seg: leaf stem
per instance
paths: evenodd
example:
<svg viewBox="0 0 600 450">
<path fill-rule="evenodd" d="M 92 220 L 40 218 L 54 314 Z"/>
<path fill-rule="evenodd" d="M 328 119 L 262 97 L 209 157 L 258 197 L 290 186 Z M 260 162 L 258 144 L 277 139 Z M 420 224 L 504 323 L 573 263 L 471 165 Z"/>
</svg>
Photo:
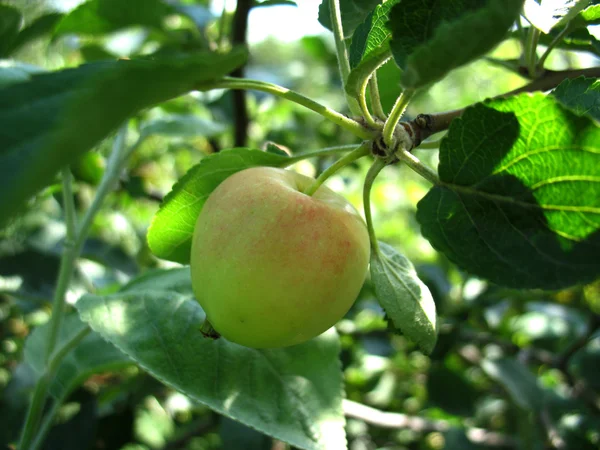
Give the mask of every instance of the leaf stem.
<svg viewBox="0 0 600 450">
<path fill-rule="evenodd" d="M 353 162 L 369 154 L 370 151 L 368 142 L 365 142 L 353 151 L 347 154 L 339 159 L 325 170 L 321 174 L 304 193 L 309 196 L 312 196 L 325 181 L 340 169 Z"/>
<path fill-rule="evenodd" d="M 67 234 L 61 259 L 58 280 L 53 302 L 53 310 L 45 353 L 45 372 L 38 380 L 34 389 L 34 394 L 28 410 L 20 441 L 20 450 L 26 450 L 35 435 L 47 396 L 47 392 L 53 373 L 64 356 L 60 350 L 53 356 L 55 347 L 59 336 L 66 303 L 66 294 L 74 268 L 94 218 L 107 194 L 119 175 L 127 155 L 137 146 L 132 147 L 128 153 L 124 152 L 127 130 L 126 122 L 118 132 L 115 138 L 112 152 L 107 163 L 107 167 L 92 203 L 78 227 L 74 222 L 75 217 L 72 192 L 72 180 L 70 174 L 63 176 L 63 195 L 65 206 L 65 220 L 72 222 L 67 224 Z M 67 346 L 65 352 L 72 348 Z"/>
<path fill-rule="evenodd" d="M 19 448 L 22 450 L 27 450 L 33 438 L 38 434 L 36 441 L 40 441 L 37 424 L 39 421 L 45 405 L 48 393 L 48 388 L 62 361 L 67 354 L 80 343 L 83 338 L 88 335 L 91 330 L 87 325 L 55 352 L 47 364 L 44 372 L 38 380 L 35 387 L 33 396 L 29 407 L 24 426 Z M 31 449 L 37 448 L 32 444 Z"/>
<path fill-rule="evenodd" d="M 198 87 L 199 90 L 222 89 L 247 89 L 265 92 L 284 98 L 307 108 L 321 115 L 332 122 L 346 129 L 362 139 L 369 139 L 374 137 L 374 132 L 369 130 L 359 123 L 352 119 L 309 98 L 289 89 L 274 84 L 256 80 L 226 77 L 214 83 Z"/>
<path fill-rule="evenodd" d="M 369 78 L 366 78 L 363 82 L 360 88 L 360 93 L 358 97 L 358 102 L 364 118 L 368 125 L 372 128 L 381 128 L 381 126 L 376 122 L 371 114 L 367 105 L 366 97 L 367 97 L 366 93 L 369 82 Z"/>
<path fill-rule="evenodd" d="M 537 70 L 542 72 L 546 60 L 552 51 L 562 40 L 568 33 L 572 31 L 572 26 L 570 21 L 561 32 L 557 34 L 555 38 L 549 44 L 545 51 L 539 59 L 537 63 Z"/>
<path fill-rule="evenodd" d="M 372 109 L 375 116 L 384 121 L 386 120 L 386 115 L 383 109 L 378 86 L 377 75 L 375 71 L 369 80 L 369 89 Z"/>
<path fill-rule="evenodd" d="M 441 184 L 438 176 L 433 169 L 421 162 L 418 158 L 408 151 L 402 149 L 398 149 L 395 154 L 398 158 L 414 171 L 432 183 L 436 185 Z"/>
<path fill-rule="evenodd" d="M 383 132 L 383 139 L 385 144 L 389 147 L 393 147 L 393 138 L 396 127 L 400 120 L 415 92 L 413 89 L 408 89 L 401 93 L 398 97 L 384 125 Z"/>
<path fill-rule="evenodd" d="M 349 144 L 347 145 L 333 146 L 307 152 L 300 153 L 293 155 L 289 158 L 290 164 L 306 159 L 314 157 L 320 157 L 333 155 L 353 150 L 357 148 L 357 144 Z"/>
<path fill-rule="evenodd" d="M 540 35 L 540 31 L 536 28 L 534 26 L 530 26 L 527 37 L 525 52 L 525 60 L 529 75 L 533 78 L 537 77 L 536 76 L 537 54 L 536 52 L 539 39 Z"/>
<path fill-rule="evenodd" d="M 341 15 L 340 4 L 340 0 L 329 0 L 330 12 L 330 19 L 334 36 L 338 63 L 342 84 L 342 86 L 345 86 L 350 72 L 350 66 L 347 48 L 344 39 L 344 35 Z M 350 97 L 346 92 L 346 98 L 348 106 L 352 114 L 357 116 L 360 115 L 360 108 L 355 98 Z"/>
<path fill-rule="evenodd" d="M 373 225 L 371 210 L 371 202 L 370 195 L 373 183 L 377 176 L 387 164 L 382 158 L 376 158 L 369 170 L 365 178 L 363 190 L 363 204 L 367 228 L 370 239 L 372 250 L 379 256 L 380 251 Z"/>
</svg>

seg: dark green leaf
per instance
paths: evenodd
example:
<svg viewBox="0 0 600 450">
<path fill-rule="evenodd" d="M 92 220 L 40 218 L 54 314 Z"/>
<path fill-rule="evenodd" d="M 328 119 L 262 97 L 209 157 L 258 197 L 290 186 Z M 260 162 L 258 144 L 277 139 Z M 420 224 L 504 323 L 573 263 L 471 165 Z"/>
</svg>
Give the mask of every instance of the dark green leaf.
<svg viewBox="0 0 600 450">
<path fill-rule="evenodd" d="M 600 123 L 600 81 L 596 78 L 590 78 L 581 77 L 574 79 L 565 79 L 551 94 L 564 106 L 579 116 L 588 116 Z"/>
<path fill-rule="evenodd" d="M 501 359 L 486 359 L 482 361 L 481 366 L 485 373 L 496 382 L 503 386 L 514 403 L 524 410 L 539 411 L 544 403 L 546 392 L 543 388 L 539 386 L 536 377 L 524 365 L 513 359 L 503 358 Z"/>
<path fill-rule="evenodd" d="M 32 76 L 31 82 L 12 85 L 0 90 L 0 121 L 3 125 L 0 131 L 0 207 L 2 211 L 1 224 L 22 207 L 28 198 L 49 183 L 60 169 L 97 144 L 131 116 L 140 110 L 190 91 L 199 83 L 214 81 L 245 62 L 246 50 L 237 49 L 229 54 L 200 53 L 190 56 L 161 59 L 96 63 L 58 72 Z"/>
<path fill-rule="evenodd" d="M 205 158 L 200 163 L 189 170 L 187 174 L 176 183 L 171 191 L 165 198 L 160 209 L 154 217 L 148 233 L 148 243 L 153 253 L 158 257 L 185 264 L 189 263 L 192 238 L 197 218 L 207 198 L 216 187 L 229 176 L 239 171 L 250 167 L 263 166 L 284 167 L 294 162 L 288 157 L 256 150 L 239 148 L 226 150 Z"/>
<path fill-rule="evenodd" d="M 364 59 L 368 58 L 372 53 L 381 51 L 389 48 L 389 41 L 391 38 L 391 32 L 388 25 L 389 13 L 392 7 L 397 4 L 401 0 L 388 0 L 386 3 L 378 5 L 357 28 L 352 38 L 352 42 L 349 49 L 350 67 L 355 68 Z"/>
<path fill-rule="evenodd" d="M 132 26 L 141 26 L 162 30 L 165 17 L 175 11 L 172 7 L 161 0 L 89 0 L 80 5 L 64 17 L 58 24 L 55 30 L 55 36 L 72 33 L 90 35 L 101 35 Z"/>
<path fill-rule="evenodd" d="M 63 16 L 61 13 L 50 13 L 41 16 L 34 21 L 28 26 L 21 30 L 13 43 L 11 52 L 14 52 L 32 41 L 50 33 L 58 22 Z"/>
<path fill-rule="evenodd" d="M 483 2 L 479 0 L 464 0 L 453 2 L 439 2 L 435 0 L 404 0 L 392 8 L 390 15 L 390 26 L 393 36 L 391 47 L 396 63 L 403 69 L 402 84 L 408 88 L 416 88 L 439 80 L 448 72 L 485 54 L 505 38 L 508 31 L 518 16 L 524 0 L 490 0 Z"/>
<path fill-rule="evenodd" d="M 437 337 L 437 328 L 436 307 L 430 292 L 424 283 L 419 279 L 411 262 L 389 245 L 379 242 L 379 253 L 372 250 L 370 267 L 371 277 L 377 298 L 393 325 L 408 338 L 418 344 L 425 353 L 432 353 Z"/>
<path fill-rule="evenodd" d="M 114 370 L 131 365 L 132 361 L 124 354 L 111 344 L 105 341 L 99 334 L 91 332 L 72 350 L 64 358 L 50 387 L 50 394 L 56 399 L 64 400 L 74 389 L 80 385 L 92 374 Z M 30 365 L 39 377 L 45 370 L 44 357 L 48 334 L 50 330 L 49 323 L 35 329 L 26 341 L 24 353 L 24 362 Z M 61 328 L 57 346 L 59 348 L 88 326 L 80 320 L 77 314 L 72 314 L 65 318 Z"/>
<path fill-rule="evenodd" d="M 428 374 L 427 383 L 428 401 L 453 415 L 469 416 L 473 415 L 475 411 L 475 403 L 477 399 L 477 394 L 472 385 L 468 383 L 464 376 L 455 370 L 450 369 L 444 365 L 437 364 L 432 366 Z"/>
<path fill-rule="evenodd" d="M 191 295 L 154 289 L 129 291 L 105 297 L 87 295 L 81 298 L 76 305 L 83 319 L 96 331 L 131 357 L 141 366 L 159 380 L 219 413 L 299 448 L 321 450 L 333 448 L 345 448 L 344 419 L 341 405 L 342 397 L 342 376 L 338 359 L 340 348 L 336 333 L 332 330 L 304 344 L 283 349 L 257 350 L 233 344 L 222 338 L 215 341 L 203 337 L 199 330 L 204 317 L 203 311 Z M 188 277 L 188 291 L 191 291 L 191 281 Z"/>
<path fill-rule="evenodd" d="M 15 40 L 18 34 L 22 19 L 22 15 L 17 9 L 7 5 L 0 4 L 0 58 L 8 56 L 12 50 Z"/>
<path fill-rule="evenodd" d="M 600 391 L 600 379 L 598 376 L 598 369 L 600 366 L 600 333 L 598 333 L 587 342 L 586 346 L 576 352 L 569 362 L 569 370 L 575 375 L 585 381 L 586 385 L 593 389 Z"/>
<path fill-rule="evenodd" d="M 340 2 L 340 8 L 343 27 L 344 37 L 348 38 L 351 37 L 355 30 L 366 18 L 381 1 L 382 0 L 346 0 Z M 323 0 L 319 8 L 319 21 L 322 25 L 332 31 L 330 15 L 330 0 Z"/>
<path fill-rule="evenodd" d="M 272 439 L 266 435 L 246 426 L 239 422 L 232 420 L 225 416 L 222 416 L 220 421 L 219 432 L 224 450 L 272 450 L 273 444 Z"/>
<path fill-rule="evenodd" d="M 593 280 L 600 274 L 600 260 L 597 256 L 600 248 L 600 129 L 588 119 L 575 116 L 551 98 L 540 93 L 519 95 L 510 99 L 491 101 L 468 108 L 460 119 L 453 121 L 448 134 L 441 144 L 439 172 L 441 183 L 435 187 L 419 202 L 417 216 L 424 236 L 439 250 L 460 266 L 470 272 L 499 284 L 517 288 L 538 288 L 555 289 Z"/>
</svg>

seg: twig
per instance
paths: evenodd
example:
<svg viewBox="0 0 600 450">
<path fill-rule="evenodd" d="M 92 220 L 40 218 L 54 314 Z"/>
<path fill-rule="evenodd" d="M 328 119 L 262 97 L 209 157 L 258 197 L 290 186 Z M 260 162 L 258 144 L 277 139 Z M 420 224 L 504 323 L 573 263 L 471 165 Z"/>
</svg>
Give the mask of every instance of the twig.
<svg viewBox="0 0 600 450">
<path fill-rule="evenodd" d="M 247 140 L 249 122 L 249 118 L 247 109 L 246 92 L 243 90 L 235 90 L 232 92 L 233 98 L 234 120 L 234 145 L 237 147 L 245 147 Z M 233 19 L 232 42 L 232 46 L 245 46 L 248 24 L 248 16 L 254 0 L 238 0 Z M 231 74 L 232 77 L 244 78 L 244 67 L 242 66 L 234 70 Z"/>
<path fill-rule="evenodd" d="M 454 119 L 461 116 L 466 108 L 432 114 L 421 114 L 411 121 L 401 123 L 413 139 L 413 148 L 418 146 L 421 142 L 436 133 L 447 130 Z M 540 77 L 529 83 L 512 91 L 494 97 L 494 99 L 505 98 L 526 92 L 545 91 L 553 89 L 566 79 L 572 79 L 582 76 L 594 78 L 600 77 L 600 67 L 593 67 L 593 68 L 558 71 L 545 70 Z"/>
<path fill-rule="evenodd" d="M 344 414 L 348 417 L 362 420 L 371 425 L 384 428 L 399 429 L 408 429 L 418 432 L 429 432 L 434 431 L 443 432 L 452 428 L 452 426 L 448 421 L 442 420 L 431 420 L 399 413 L 386 412 L 349 400 L 343 400 L 343 405 Z M 516 447 L 517 443 L 513 437 L 479 428 L 470 427 L 465 430 L 466 435 L 471 442 L 488 446 L 507 447 Z"/>
</svg>

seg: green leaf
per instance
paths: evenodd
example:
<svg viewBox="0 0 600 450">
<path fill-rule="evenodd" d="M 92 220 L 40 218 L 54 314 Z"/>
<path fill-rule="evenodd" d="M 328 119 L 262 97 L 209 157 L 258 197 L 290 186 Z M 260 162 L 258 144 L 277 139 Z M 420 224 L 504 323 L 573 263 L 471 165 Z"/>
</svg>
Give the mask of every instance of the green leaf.
<svg viewBox="0 0 600 450">
<path fill-rule="evenodd" d="M 490 101 L 468 108 L 460 118 L 452 122 L 447 137 L 441 142 L 439 172 L 441 184 L 431 189 L 418 205 L 417 218 L 421 225 L 423 235 L 440 251 L 461 267 L 478 276 L 509 287 L 557 289 L 595 279 L 600 273 L 600 133 L 600 129 L 588 119 L 575 116 L 550 97 L 539 94 L 524 94 L 503 100 Z"/>
<path fill-rule="evenodd" d="M 22 15 L 17 9 L 10 6 L 0 4 L 0 58 L 8 56 L 10 53 L 15 40 L 18 34 L 22 19 Z"/>
<path fill-rule="evenodd" d="M 367 80 L 368 76 L 390 59 L 391 53 L 389 46 L 389 42 L 391 38 L 391 33 L 388 26 L 389 13 L 391 9 L 400 0 L 391 0 L 381 5 L 378 5 L 375 9 L 355 31 L 350 48 L 350 64 L 352 68 L 345 86 L 346 92 L 351 96 L 355 98 L 359 97 L 363 85 Z M 381 86 L 381 90 L 385 90 L 388 86 Z"/>
<path fill-rule="evenodd" d="M 225 125 L 206 119 L 190 115 L 174 115 L 159 119 L 156 119 L 146 123 L 141 130 L 141 133 L 146 135 L 155 134 L 163 135 L 172 137 L 187 138 L 200 136 L 207 137 L 213 137 L 223 133 L 228 129 Z"/>
<path fill-rule="evenodd" d="M 347 38 L 351 37 L 355 30 L 382 0 L 342 0 L 340 3 L 340 9 L 343 27 L 344 37 Z M 320 23 L 329 30 L 332 30 L 330 15 L 331 14 L 330 5 L 330 0 L 323 0 L 319 8 L 319 13 L 318 18 Z"/>
<path fill-rule="evenodd" d="M 89 0 L 80 5 L 65 16 L 57 25 L 54 34 L 56 36 L 72 33 L 98 36 L 132 26 L 142 26 L 162 31 L 164 18 L 175 11 L 172 7 L 161 0 Z"/>
<path fill-rule="evenodd" d="M 333 329 L 306 343 L 282 349 L 256 350 L 233 344 L 222 338 L 215 341 L 203 337 L 199 330 L 204 317 L 203 311 L 191 295 L 155 289 L 141 290 L 136 289 L 105 297 L 86 295 L 75 304 L 83 320 L 159 380 L 219 413 L 301 449 L 320 450 L 345 447 L 344 418 L 341 406 L 343 385 L 339 359 L 340 347 L 338 337 Z M 188 288 L 191 292 L 191 282 L 188 277 Z"/>
<path fill-rule="evenodd" d="M 205 158 L 197 165 L 191 168 L 184 177 L 177 182 L 171 191 L 164 199 L 159 211 L 155 215 L 148 232 L 148 243 L 151 250 L 157 257 L 185 264 L 189 264 L 192 238 L 197 218 L 207 198 L 216 187 L 229 176 L 241 170 L 252 167 L 260 166 L 284 167 L 294 162 L 289 157 L 261 151 L 242 148 L 224 150 Z"/>
<path fill-rule="evenodd" d="M 551 94 L 564 106 L 579 116 L 587 116 L 600 123 L 600 81 L 596 78 L 591 78 L 579 77 L 575 79 L 565 79 Z"/>
<path fill-rule="evenodd" d="M 404 0 L 390 10 L 390 26 L 393 36 L 391 47 L 396 63 L 403 69 L 402 84 L 407 88 L 418 88 L 443 78 L 449 71 L 465 64 L 485 54 L 505 38 L 508 31 L 520 13 L 523 0 L 490 0 L 483 2 L 479 0 L 465 0 L 449 2 L 440 2 L 436 0 Z"/>
<path fill-rule="evenodd" d="M 374 52 L 378 52 L 389 48 L 389 42 L 391 38 L 391 32 L 388 25 L 389 13 L 392 7 L 397 4 L 401 0 L 388 0 L 387 2 L 376 6 L 375 8 L 357 28 L 353 36 L 349 51 L 350 67 L 355 68 L 364 59 L 369 57 Z"/>
<path fill-rule="evenodd" d="M 63 16 L 63 14 L 57 13 L 49 13 L 39 17 L 28 26 L 21 30 L 14 41 L 10 52 L 13 53 L 28 43 L 45 35 L 50 33 L 58 22 Z"/>
<path fill-rule="evenodd" d="M 3 126 L 0 132 L 0 209 L 2 213 L 0 225 L 21 208 L 29 197 L 50 183 L 61 167 L 74 161 L 84 152 L 96 145 L 132 115 L 145 108 L 191 91 L 196 85 L 218 79 L 246 61 L 246 50 L 236 49 L 229 54 L 200 53 L 163 59 L 106 62 L 84 65 L 78 68 L 36 75 L 27 83 L 16 84 L 0 89 L 0 122 Z"/>
<path fill-rule="evenodd" d="M 111 344 L 105 341 L 99 334 L 91 332 L 72 350 L 65 356 L 50 386 L 50 393 L 55 399 L 64 400 L 72 391 L 83 383 L 90 375 L 101 372 L 116 370 L 132 364 L 131 360 L 123 353 Z M 50 325 L 49 323 L 36 327 L 26 342 L 24 352 L 24 362 L 30 365 L 39 377 L 45 370 L 44 357 Z M 77 314 L 72 314 L 65 318 L 60 331 L 57 348 L 59 348 L 88 326 L 80 320 Z"/>
<path fill-rule="evenodd" d="M 513 359 L 505 358 L 499 359 L 484 359 L 481 364 L 481 367 L 488 376 L 504 387 L 514 403 L 524 410 L 539 411 L 544 403 L 546 391 L 540 387 L 535 376 L 524 365 Z"/>
<path fill-rule="evenodd" d="M 437 330 L 436 307 L 430 292 L 426 285 L 419 279 L 411 262 L 392 247 L 379 241 L 379 252 L 372 250 L 370 267 L 371 277 L 377 298 L 393 325 L 408 338 L 418 344 L 425 353 L 431 353 L 435 345 L 437 337 Z"/>
<path fill-rule="evenodd" d="M 587 8 L 580 13 L 580 17 L 588 24 L 598 24 L 600 20 L 600 5 L 592 5 Z"/>
</svg>

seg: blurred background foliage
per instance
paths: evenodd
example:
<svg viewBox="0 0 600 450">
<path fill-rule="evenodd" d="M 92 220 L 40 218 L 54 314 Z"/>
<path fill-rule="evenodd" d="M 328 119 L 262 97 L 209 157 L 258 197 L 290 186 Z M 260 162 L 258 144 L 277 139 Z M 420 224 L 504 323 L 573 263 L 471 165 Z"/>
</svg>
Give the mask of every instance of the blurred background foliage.
<svg viewBox="0 0 600 450">
<path fill-rule="evenodd" d="M 454 449 L 515 448 L 600 449 L 600 283 L 557 292 L 507 290 L 466 275 L 435 251 L 421 235 L 415 217 L 416 204 L 428 190 L 428 183 L 405 167 L 387 167 L 373 188 L 374 218 L 378 238 L 397 247 L 412 260 L 433 294 L 441 317 L 439 343 L 431 356 L 426 356 L 402 336 L 388 334 L 385 320 L 368 281 L 353 309 L 337 326 L 342 342 L 342 360 L 348 399 L 382 410 L 421 417 L 423 421 L 387 427 L 349 416 L 347 423 L 348 445 L 351 450 L 390 449 Z M 110 293 L 132 278 L 152 268 L 173 266 L 152 256 L 144 239 L 151 220 L 171 186 L 203 157 L 233 145 L 234 111 L 230 92 L 192 93 L 144 112 L 132 121 L 130 138 L 148 132 L 95 223 L 69 293 L 71 302 L 85 292 Z M 60 422 L 51 432 L 44 449 L 190 449 L 284 449 L 288 447 L 219 415 L 166 387 L 133 366 L 125 370 L 92 376 L 60 410 Z M 17 436 L 33 382 L 32 371 L 21 363 L 24 341 L 33 328 L 47 321 L 65 232 L 62 218 L 60 187 L 57 183 L 38 195 L 26 212 L 0 233 L 0 443 L 12 442 Z M 58 69 L 95 61 L 228 46 L 234 8 L 221 9 L 223 2 L 181 1 L 168 3 L 172 8 L 157 22 L 92 27 L 90 23 L 72 16 L 56 16 L 55 32 L 41 35 L 1 61 L 0 85 L 24 80 L 37 71 Z M 339 110 L 344 108 L 332 37 L 324 32 L 291 40 L 276 36 L 250 42 L 251 57 L 245 76 L 281 84 Z M 248 147 L 263 149 L 268 141 L 296 152 L 355 142 L 353 137 L 310 111 L 262 93 L 248 92 L 247 97 L 249 116 Z M 407 115 L 456 109 L 515 88 L 525 82 L 512 72 L 482 59 L 454 72 L 412 102 Z M 104 169 L 111 139 L 85 155 L 71 168 L 77 181 L 76 204 L 81 211 L 88 207 Z M 361 208 L 362 182 L 367 170 L 367 162 L 348 167 L 327 182 Z M 1 3 L 20 9 L 26 26 L 50 13 L 68 13 L 78 2 L 10 0 Z M 389 109 L 399 91 L 398 70 L 390 63 L 378 72 L 384 106 Z M 556 69 L 584 67 L 597 63 L 589 54 L 554 51 L 548 65 Z M 261 25 L 267 27 L 272 16 L 290 25 L 295 20 L 295 6 L 262 6 L 258 9 L 273 9 Z M 293 168 L 313 177 L 333 162 L 329 157 L 299 163 Z M 491 56 L 506 59 L 519 57 L 519 43 L 508 39 Z M 437 150 L 416 150 L 417 156 L 434 168 L 437 164 Z"/>
</svg>

